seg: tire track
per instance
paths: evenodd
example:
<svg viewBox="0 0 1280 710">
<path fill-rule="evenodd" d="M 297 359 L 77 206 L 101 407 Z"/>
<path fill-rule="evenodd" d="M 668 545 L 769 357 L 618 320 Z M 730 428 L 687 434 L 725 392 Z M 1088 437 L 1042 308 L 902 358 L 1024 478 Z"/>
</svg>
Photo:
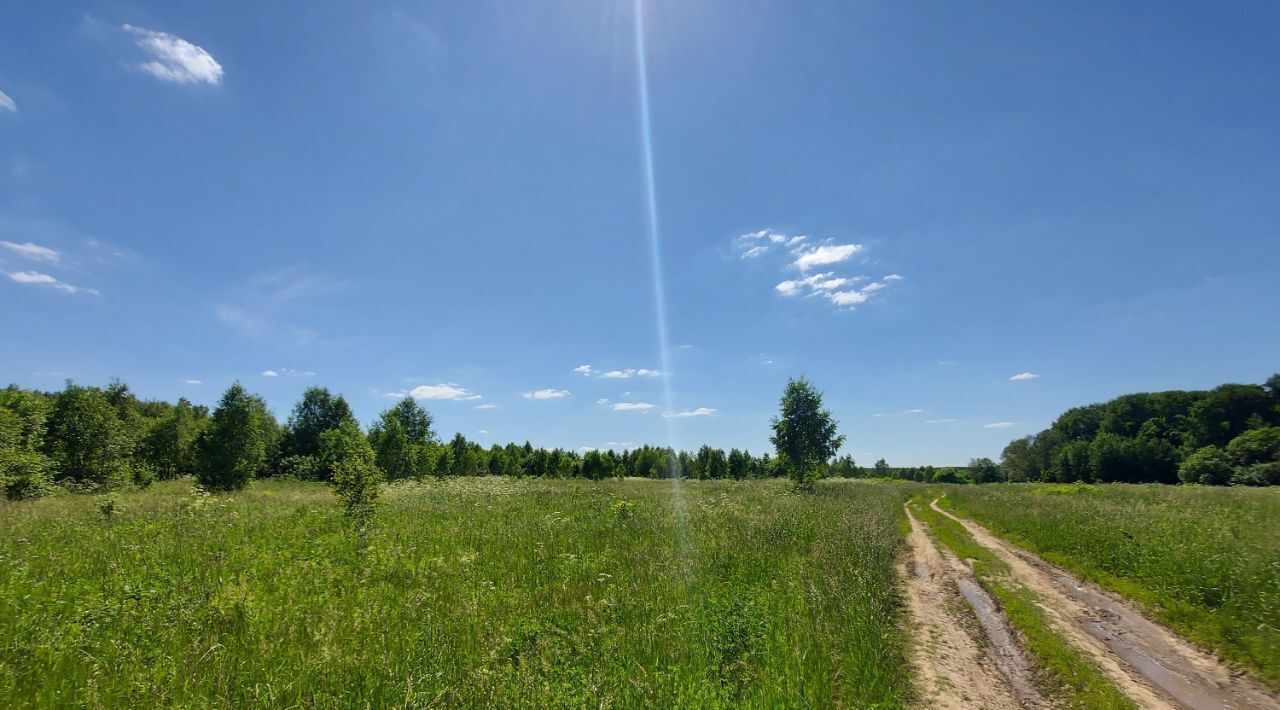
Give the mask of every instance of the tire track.
<svg viewBox="0 0 1280 710">
<path fill-rule="evenodd" d="M 949 555 L 945 559 L 908 507 L 906 511 L 911 527 L 909 541 L 912 556 L 905 573 L 908 605 L 912 618 L 912 660 L 919 673 L 922 698 L 921 707 L 960 710 L 978 707 L 996 710 L 1047 707 L 1033 685 L 1029 665 L 995 606 L 971 577 L 967 567 Z M 988 638 L 989 647 L 985 649 L 975 640 L 966 623 L 956 613 L 962 607 L 961 594 L 970 602 Z"/>
<path fill-rule="evenodd" d="M 960 518 L 941 508 L 935 499 L 930 508 L 963 525 L 979 544 L 993 552 L 1010 567 L 1013 578 L 1036 593 L 1055 630 L 1096 659 L 1110 679 L 1143 708 L 1179 707 L 1194 710 L 1280 710 L 1280 701 L 1250 679 L 1233 673 L 1228 667 L 1159 624 L 1148 619 L 1120 597 L 1085 582 L 1029 552 L 1000 539 L 976 523 Z"/>
</svg>

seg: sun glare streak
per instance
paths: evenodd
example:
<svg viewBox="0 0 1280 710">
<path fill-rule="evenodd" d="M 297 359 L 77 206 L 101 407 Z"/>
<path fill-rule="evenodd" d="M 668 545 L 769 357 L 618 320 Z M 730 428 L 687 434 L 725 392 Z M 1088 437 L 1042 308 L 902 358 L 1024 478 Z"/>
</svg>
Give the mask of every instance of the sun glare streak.
<svg viewBox="0 0 1280 710">
<path fill-rule="evenodd" d="M 656 194 L 648 82 L 643 6 L 642 0 L 634 0 L 634 20 L 636 63 L 639 98 L 639 120 L 643 171 L 646 193 L 647 222 L 651 261 L 651 274 L 660 362 L 662 367 L 665 411 L 674 411 L 671 380 L 672 374 L 668 341 L 664 281 L 662 269 L 662 257 Z M 665 418 L 668 431 L 668 445 L 677 450 L 676 430 L 671 418 Z"/>
<path fill-rule="evenodd" d="M 633 0 L 635 40 L 641 155 L 646 195 L 647 223 L 651 257 L 651 271 L 657 335 L 661 361 L 665 412 L 675 411 L 672 387 L 673 370 L 670 360 L 660 233 L 656 194 L 647 70 L 647 61 L 642 0 Z M 687 582 L 691 573 L 688 534 L 687 508 L 683 496 L 682 471 L 675 470 L 672 479 L 672 497 L 676 519 L 677 543 L 681 564 Z M 665 417 L 669 447 L 674 452 L 679 450 L 674 417 Z M 678 462 L 672 460 L 671 467 L 678 467 Z"/>
</svg>

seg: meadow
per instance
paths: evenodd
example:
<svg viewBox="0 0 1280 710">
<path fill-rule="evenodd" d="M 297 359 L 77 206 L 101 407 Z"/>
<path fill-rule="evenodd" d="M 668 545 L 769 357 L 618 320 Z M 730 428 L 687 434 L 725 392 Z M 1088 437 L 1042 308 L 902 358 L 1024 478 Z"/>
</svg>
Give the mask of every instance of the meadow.
<svg viewBox="0 0 1280 710">
<path fill-rule="evenodd" d="M 1181 487 L 1154 485 L 1072 485 L 1000 484 L 977 487 L 946 486 L 942 505 L 987 526 L 991 531 L 1085 577 L 1139 602 L 1150 613 L 1189 639 L 1254 672 L 1274 688 L 1280 688 L 1280 489 Z"/>
<path fill-rule="evenodd" d="M 803 706 L 900 707 L 912 694 L 895 566 L 903 550 L 903 485 L 827 482 L 813 495 L 793 495 L 783 482 L 603 481 L 480 478 L 389 485 L 365 535 L 351 529 L 328 487 L 313 483 L 261 480 L 236 495 L 209 496 L 182 479 L 110 497 L 65 495 L 0 506 L 0 706 L 314 707 L 389 706 Z"/>
</svg>

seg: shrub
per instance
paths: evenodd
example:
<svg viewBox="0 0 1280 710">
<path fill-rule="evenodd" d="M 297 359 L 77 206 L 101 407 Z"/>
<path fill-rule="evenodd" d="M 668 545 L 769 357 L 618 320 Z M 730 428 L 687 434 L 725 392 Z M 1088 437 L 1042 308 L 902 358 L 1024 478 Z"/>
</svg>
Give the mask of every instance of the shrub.
<svg viewBox="0 0 1280 710">
<path fill-rule="evenodd" d="M 0 453 L 0 485 L 3 489 L 5 497 L 11 500 L 34 498 L 49 494 L 53 489 L 51 470 L 51 462 L 44 456 L 38 452 L 15 449 L 2 449 Z"/>
<path fill-rule="evenodd" d="M 1206 446 L 1192 453 L 1184 460 L 1179 468 L 1178 473 L 1180 480 L 1185 483 L 1201 483 L 1207 485 L 1224 485 L 1230 482 L 1232 474 L 1232 468 L 1226 454 L 1216 446 Z"/>
<path fill-rule="evenodd" d="M 1263 486 L 1280 485 L 1280 460 L 1262 463 L 1257 463 L 1247 466 L 1238 467 L 1234 470 L 1231 480 L 1232 485 Z"/>
<path fill-rule="evenodd" d="M 129 476 L 128 458 L 132 452 L 133 443 L 115 408 L 111 404 L 101 389 L 83 387 L 68 383 L 66 389 L 58 395 L 50 422 L 51 453 L 57 468 L 56 475 L 59 481 L 67 481 L 77 488 L 104 489 L 116 487 L 126 482 Z"/>
<path fill-rule="evenodd" d="M 291 455 L 281 459 L 276 468 L 276 475 L 281 477 L 294 478 L 300 480 L 321 480 L 321 474 L 320 463 L 316 457 L 303 455 Z"/>
<path fill-rule="evenodd" d="M 1260 463 L 1266 463 L 1280 460 L 1280 427 L 1264 427 L 1245 432 L 1228 443 L 1226 452 L 1232 464 L 1242 467 Z"/>
<path fill-rule="evenodd" d="M 321 465 L 332 472 L 335 492 L 343 503 L 346 514 L 363 526 L 371 513 L 384 475 L 375 463 L 375 454 L 367 439 L 354 421 L 347 421 L 338 427 L 321 433 L 320 438 Z"/>
</svg>

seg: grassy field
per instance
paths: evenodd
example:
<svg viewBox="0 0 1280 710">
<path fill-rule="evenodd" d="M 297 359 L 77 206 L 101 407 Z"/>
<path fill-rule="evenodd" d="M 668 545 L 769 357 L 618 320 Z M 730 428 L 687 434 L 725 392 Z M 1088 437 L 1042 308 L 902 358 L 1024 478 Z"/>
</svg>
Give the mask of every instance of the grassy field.
<svg viewBox="0 0 1280 710">
<path fill-rule="evenodd" d="M 911 697 L 894 564 L 902 550 L 904 486 L 848 482 L 826 482 L 815 496 L 790 495 L 781 482 L 686 482 L 679 497 L 670 482 L 632 480 L 603 482 L 470 479 L 389 488 L 365 543 L 348 529 L 330 490 L 321 485 L 265 481 L 231 497 L 202 496 L 181 481 L 116 496 L 110 516 L 102 510 L 104 498 L 70 495 L 0 508 L 0 706 L 348 707 L 353 706 L 799 706 L 898 707 Z"/>
<path fill-rule="evenodd" d="M 1176 487 L 1153 485 L 1066 486 L 1056 485 L 991 485 L 979 487 L 946 486 L 943 504 L 984 524 L 995 533 L 1139 602 L 1158 618 L 1191 639 L 1248 668 L 1274 687 L 1280 689 L 1280 489 Z"/>
</svg>

